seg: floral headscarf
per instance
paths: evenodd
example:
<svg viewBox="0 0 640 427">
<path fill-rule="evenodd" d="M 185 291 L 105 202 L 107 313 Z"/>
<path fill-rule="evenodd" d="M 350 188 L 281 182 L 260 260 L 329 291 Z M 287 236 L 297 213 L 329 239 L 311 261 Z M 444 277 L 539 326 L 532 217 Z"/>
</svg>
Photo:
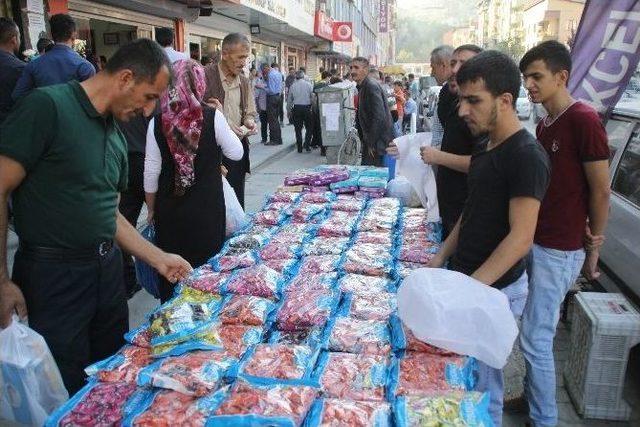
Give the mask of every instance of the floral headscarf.
<svg viewBox="0 0 640 427">
<path fill-rule="evenodd" d="M 203 112 L 202 101 L 206 88 L 206 84 L 204 68 L 196 62 L 190 59 L 177 61 L 173 65 L 173 80 L 168 89 L 161 97 L 162 129 L 175 164 L 175 195 L 181 195 L 195 182 L 194 161 L 203 127 Z"/>
</svg>

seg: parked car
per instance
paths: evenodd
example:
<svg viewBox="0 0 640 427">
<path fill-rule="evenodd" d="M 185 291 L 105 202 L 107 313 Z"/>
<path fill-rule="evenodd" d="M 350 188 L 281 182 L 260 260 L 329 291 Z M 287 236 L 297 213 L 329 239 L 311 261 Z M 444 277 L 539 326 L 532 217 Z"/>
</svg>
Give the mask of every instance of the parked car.
<svg viewBox="0 0 640 427">
<path fill-rule="evenodd" d="M 531 115 L 531 103 L 528 97 L 526 90 L 521 85 L 520 89 L 519 96 L 516 102 L 516 106 L 517 114 L 520 120 L 528 120 Z"/>
</svg>

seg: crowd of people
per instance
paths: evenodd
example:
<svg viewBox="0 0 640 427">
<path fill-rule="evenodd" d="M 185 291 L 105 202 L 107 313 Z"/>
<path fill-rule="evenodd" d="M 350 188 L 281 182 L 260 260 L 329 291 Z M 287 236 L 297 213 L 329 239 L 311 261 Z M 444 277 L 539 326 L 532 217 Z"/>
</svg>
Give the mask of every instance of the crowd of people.
<svg viewBox="0 0 640 427">
<path fill-rule="evenodd" d="M 248 78 L 243 72 L 250 54 L 250 42 L 243 34 L 229 34 L 223 41 L 219 57 L 203 66 L 174 49 L 172 29 L 158 29 L 156 42 L 142 38 L 120 48 L 100 70 L 70 50 L 76 35 L 75 22 L 66 14 L 51 17 L 53 46 L 27 65 L 15 57 L 21 38 L 15 22 L 0 17 L 0 195 L 0 327 L 7 327 L 15 313 L 46 338 L 70 394 L 84 385 L 84 367 L 119 350 L 128 327 L 127 298 L 138 290 L 131 254 L 153 266 L 163 278 L 159 292 L 163 302 L 172 295 L 174 284 L 221 249 L 225 236 L 225 203 L 222 180 L 226 178 L 243 206 L 246 174 L 250 172 L 248 136 L 258 133 L 258 118 L 263 144 L 281 144 L 284 98 L 295 130 L 298 153 L 322 146 L 317 96 L 322 87 L 347 79 L 355 82 L 357 90 L 356 126 L 363 145 L 362 165 L 382 166 L 384 155 L 398 156 L 395 138 L 402 134 L 404 118 L 414 113 L 419 87 L 414 75 L 395 82 L 383 76 L 366 58 L 354 57 L 346 77 L 321 69 L 319 80 L 313 83 L 304 69 L 290 69 L 286 78 L 275 63 L 252 69 Z M 596 277 L 598 254 L 607 221 L 609 194 L 607 136 L 595 110 L 572 98 L 567 88 L 572 59 L 565 45 L 548 40 L 528 51 L 517 64 L 505 54 L 471 45 L 437 47 L 431 54 L 432 75 L 442 87 L 432 129 L 432 145 L 420 149 L 424 163 L 438 166 L 436 182 L 445 240 L 430 266 L 457 270 L 505 293 L 515 317 L 523 319 L 520 340 L 527 370 L 525 387 L 531 421 L 537 426 L 557 425 L 553 340 L 564 296 L 581 271 L 588 278 Z M 496 425 L 501 425 L 503 402 L 502 372 L 480 362 L 478 390 L 491 392 L 490 412 Z M 523 82 L 533 102 L 542 103 L 549 114 L 531 136 L 518 119 L 514 105 Z M 19 242 L 11 278 L 7 265 L 8 205 L 10 201 Z M 144 202 L 157 234 L 156 247 L 142 238 L 134 228 Z"/>
</svg>

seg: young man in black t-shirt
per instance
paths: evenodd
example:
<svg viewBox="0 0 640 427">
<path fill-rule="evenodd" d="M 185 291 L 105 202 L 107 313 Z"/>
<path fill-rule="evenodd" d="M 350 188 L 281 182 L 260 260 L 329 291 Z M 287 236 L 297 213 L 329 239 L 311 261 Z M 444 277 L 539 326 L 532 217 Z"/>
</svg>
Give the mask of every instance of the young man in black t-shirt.
<svg viewBox="0 0 640 427">
<path fill-rule="evenodd" d="M 449 258 L 451 268 L 466 274 L 487 285 L 496 287 L 506 294 L 515 317 L 522 315 L 528 292 L 528 282 L 523 259 L 530 249 L 536 228 L 538 212 L 549 182 L 550 166 L 547 155 L 531 134 L 522 128 L 515 109 L 520 86 L 520 73 L 515 63 L 505 55 L 496 51 L 486 51 L 467 61 L 460 69 L 457 75 L 460 102 L 459 113 L 474 136 L 487 135 L 487 139 L 472 154 L 468 177 L 468 196 L 460 218 L 430 266 L 442 267 Z M 480 362 L 477 390 L 490 393 L 490 412 L 496 426 L 500 426 L 502 418 L 503 392 L 502 371 Z"/>
</svg>

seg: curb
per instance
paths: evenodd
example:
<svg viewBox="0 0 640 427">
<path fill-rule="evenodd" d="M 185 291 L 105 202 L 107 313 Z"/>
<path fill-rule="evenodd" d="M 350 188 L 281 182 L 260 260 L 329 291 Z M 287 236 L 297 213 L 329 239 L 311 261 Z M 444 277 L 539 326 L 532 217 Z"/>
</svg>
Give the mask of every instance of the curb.
<svg viewBox="0 0 640 427">
<path fill-rule="evenodd" d="M 267 166 L 268 164 L 285 156 L 294 150 L 296 146 L 295 143 L 283 144 L 279 149 L 273 151 L 270 155 L 259 161 L 251 163 L 251 173 L 257 172 L 260 169 Z"/>
</svg>

